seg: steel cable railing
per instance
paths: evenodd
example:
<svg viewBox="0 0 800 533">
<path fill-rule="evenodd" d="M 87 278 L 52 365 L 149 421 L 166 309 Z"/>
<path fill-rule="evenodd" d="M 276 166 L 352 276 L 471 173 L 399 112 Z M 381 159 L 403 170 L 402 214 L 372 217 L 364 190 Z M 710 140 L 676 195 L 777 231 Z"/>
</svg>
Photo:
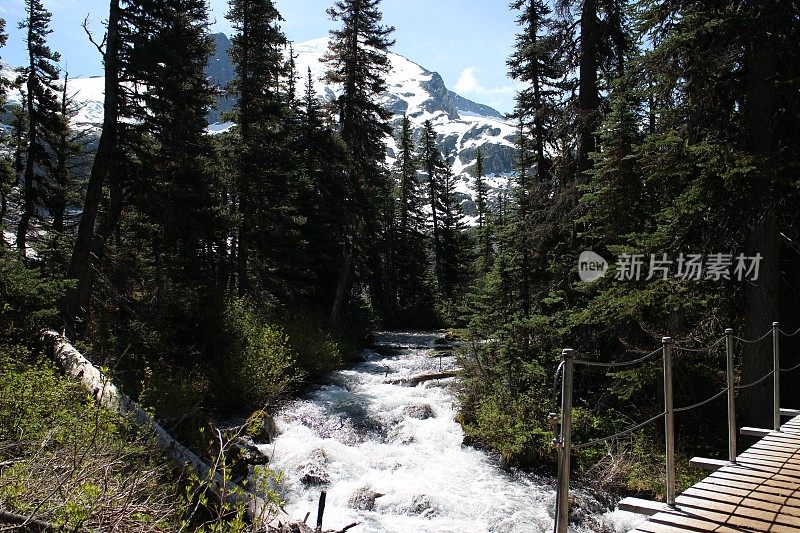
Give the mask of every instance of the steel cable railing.
<svg viewBox="0 0 800 533">
<path fill-rule="evenodd" d="M 798 369 L 799 367 L 800 369 L 800 364 L 790 368 L 780 368 L 779 371 L 784 373 L 788 373 Z"/>
<path fill-rule="evenodd" d="M 725 340 L 725 336 L 718 339 L 709 345 L 703 348 L 691 348 L 678 345 L 675 345 L 674 348 L 685 352 L 690 352 L 699 353 L 710 352 L 712 349 Z"/>
<path fill-rule="evenodd" d="M 781 329 L 779 329 L 780 333 L 787 337 L 792 337 L 797 335 L 800 334 L 800 329 L 799 329 L 794 332 L 790 334 L 785 332 Z"/>
<path fill-rule="evenodd" d="M 584 449 L 603 442 L 624 436 L 633 432 L 666 415 L 668 411 L 665 411 L 641 423 L 631 427 L 609 436 L 596 439 L 585 443 L 573 445 L 571 448 L 577 450 Z"/>
<path fill-rule="evenodd" d="M 762 336 L 757 339 L 753 340 L 750 340 L 740 337 L 734 335 L 733 337 L 734 339 L 747 344 L 754 344 L 759 342 L 772 335 L 774 331 L 770 330 Z"/>
<path fill-rule="evenodd" d="M 735 390 L 744 390 L 752 387 L 757 385 L 761 383 L 769 377 L 773 375 L 776 372 L 773 370 L 768 373 L 759 379 L 746 385 L 739 385 L 735 386 Z"/>
<path fill-rule="evenodd" d="M 704 406 L 727 394 L 728 400 L 728 433 L 729 461 L 736 463 L 735 393 L 758 385 L 773 376 L 773 414 L 775 430 L 780 432 L 779 383 L 778 374 L 791 372 L 800 369 L 800 364 L 789 368 L 779 368 L 779 336 L 791 337 L 800 334 L 800 329 L 790 334 L 781 330 L 778 322 L 774 322 L 772 328 L 763 335 L 755 339 L 748 339 L 734 335 L 732 329 L 726 329 L 725 335 L 715 340 L 705 347 L 698 348 L 676 345 L 669 336 L 663 338 L 661 347 L 641 357 L 626 361 L 599 362 L 574 358 L 574 350 L 566 349 L 562 351 L 563 359 L 556 372 L 553 395 L 556 404 L 558 376 L 562 374 L 561 437 L 553 441 L 560 448 L 559 465 L 568 458 L 572 449 L 581 450 L 628 435 L 663 417 L 665 422 L 666 450 L 667 504 L 674 504 L 675 498 L 674 425 L 673 418 L 675 413 L 687 412 Z M 592 367 L 611 368 L 629 367 L 646 361 L 659 353 L 663 353 L 664 369 L 664 398 L 665 410 L 645 421 L 610 435 L 574 445 L 570 442 L 571 425 L 573 364 Z M 727 365 L 727 386 L 706 399 L 684 407 L 674 408 L 672 402 L 672 360 L 673 350 L 694 353 L 710 353 L 725 340 Z M 735 340 L 750 346 L 760 342 L 772 336 L 773 369 L 757 380 L 744 385 L 735 385 L 735 369 L 734 362 Z M 568 512 L 568 499 L 561 493 L 557 499 L 556 528 L 560 533 L 566 531 Z M 559 491 L 567 493 L 569 484 L 569 470 L 559 468 Z M 559 426 L 556 420 L 558 415 L 554 412 L 549 414 L 554 429 Z"/>
<path fill-rule="evenodd" d="M 707 399 L 689 406 L 674 409 L 673 412 L 677 413 L 689 411 L 693 409 L 701 407 L 715 400 L 724 394 L 728 392 L 728 387 L 726 387 L 714 395 Z"/>
<path fill-rule="evenodd" d="M 645 361 L 658 353 L 662 352 L 662 348 L 659 348 L 639 358 L 632 360 L 620 362 L 601 362 L 585 360 L 575 360 L 573 364 L 576 364 L 593 367 L 615 368 L 620 367 L 631 366 Z"/>
</svg>

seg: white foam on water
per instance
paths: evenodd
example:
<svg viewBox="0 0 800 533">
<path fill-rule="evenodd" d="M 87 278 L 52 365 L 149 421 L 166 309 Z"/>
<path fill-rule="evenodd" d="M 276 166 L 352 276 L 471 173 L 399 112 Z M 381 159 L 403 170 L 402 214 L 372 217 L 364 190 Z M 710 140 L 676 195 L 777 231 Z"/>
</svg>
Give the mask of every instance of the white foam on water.
<svg viewBox="0 0 800 533">
<path fill-rule="evenodd" d="M 309 524 L 315 524 L 317 505 L 321 489 L 327 491 L 324 528 L 340 528 L 355 522 L 361 523 L 351 532 L 459 532 L 552 532 L 554 491 L 551 484 L 524 475 L 510 476 L 489 454 L 463 444 L 464 433 L 454 418 L 457 411 L 456 399 L 449 386 L 454 380 L 433 381 L 410 387 L 384 384 L 387 375 L 393 378 L 438 370 L 439 358 L 430 358 L 424 346 L 433 346 L 440 334 L 379 334 L 380 345 L 404 346 L 396 357 L 383 357 L 372 351 L 365 351 L 366 361 L 350 369 L 334 373 L 328 385 L 318 387 L 303 399 L 293 402 L 280 412 L 276 421 L 281 433 L 274 443 L 263 448 L 273 456 L 271 466 L 284 472 L 285 481 L 281 489 L 288 514 L 301 519 L 310 511 Z M 355 492 L 364 490 L 379 493 L 372 510 L 354 509 L 349 503 Z M 320 485 L 306 484 L 302 478 L 310 463 L 330 481 Z M 626 522 L 627 518 L 608 514 L 597 519 L 615 529 L 617 520 Z M 434 416 L 423 420 L 410 416 L 409 405 L 424 413 L 428 406 Z M 453 358 L 444 358 L 443 369 L 452 368 Z"/>
</svg>

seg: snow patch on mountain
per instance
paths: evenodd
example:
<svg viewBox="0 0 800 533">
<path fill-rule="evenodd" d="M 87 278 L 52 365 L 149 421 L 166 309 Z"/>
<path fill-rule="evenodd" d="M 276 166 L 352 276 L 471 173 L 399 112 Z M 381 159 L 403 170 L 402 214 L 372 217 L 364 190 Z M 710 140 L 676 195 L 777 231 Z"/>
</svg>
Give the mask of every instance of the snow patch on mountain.
<svg viewBox="0 0 800 533">
<path fill-rule="evenodd" d="M 403 116 L 407 115 L 413 125 L 415 141 L 419 141 L 425 120 L 430 120 L 438 136 L 437 140 L 441 150 L 451 164 L 453 173 L 457 176 L 457 189 L 470 222 L 475 212 L 473 197 L 474 179 L 472 175 L 476 161 L 476 152 L 479 147 L 484 154 L 484 166 L 491 197 L 497 190 L 506 188 L 514 168 L 516 130 L 499 112 L 488 106 L 471 101 L 448 89 L 440 75 L 401 55 L 389 53 L 391 69 L 386 78 L 387 91 L 382 99 L 383 105 L 393 113 L 391 124 L 395 132 L 399 131 Z M 335 102 L 341 94 L 341 88 L 324 82 L 324 77 L 328 66 L 322 61 L 328 50 L 328 38 L 319 38 L 293 44 L 298 82 L 298 92 L 303 90 L 308 69 L 310 69 L 315 93 L 324 100 Z M 75 122 L 81 125 L 101 125 L 103 114 L 104 81 L 102 76 L 70 79 L 70 89 L 81 108 Z M 235 74 L 228 52 L 230 41 L 224 34 L 213 34 L 216 49 L 209 61 L 206 71 L 210 81 L 223 89 Z M 222 112 L 230 110 L 233 102 L 229 99 L 223 99 L 216 110 L 210 114 L 209 134 L 221 134 L 234 125 L 222 119 Z M 397 152 L 397 143 L 394 137 L 387 137 L 387 165 L 395 164 Z M 2 75 L 13 75 L 13 71 L 6 67 Z"/>
</svg>

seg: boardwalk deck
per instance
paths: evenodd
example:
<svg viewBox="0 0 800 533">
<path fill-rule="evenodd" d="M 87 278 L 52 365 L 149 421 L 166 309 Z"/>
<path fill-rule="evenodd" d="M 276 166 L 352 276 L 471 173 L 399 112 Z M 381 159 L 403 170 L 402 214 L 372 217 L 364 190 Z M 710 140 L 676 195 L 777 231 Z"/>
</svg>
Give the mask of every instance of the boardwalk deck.
<svg viewBox="0 0 800 533">
<path fill-rule="evenodd" d="M 737 457 L 737 463 L 725 465 L 677 497 L 675 507 L 656 513 L 634 531 L 640 533 L 683 532 L 800 532 L 800 415 L 783 425 L 781 432 L 771 432 Z"/>
</svg>

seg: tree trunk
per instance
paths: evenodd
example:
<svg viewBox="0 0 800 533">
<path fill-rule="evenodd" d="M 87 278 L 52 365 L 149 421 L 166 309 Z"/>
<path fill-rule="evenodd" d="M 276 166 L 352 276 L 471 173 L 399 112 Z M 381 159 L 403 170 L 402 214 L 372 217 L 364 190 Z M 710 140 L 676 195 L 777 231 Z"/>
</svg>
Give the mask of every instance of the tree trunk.
<svg viewBox="0 0 800 533">
<path fill-rule="evenodd" d="M 344 307 L 345 299 L 350 289 L 352 276 L 353 256 L 352 251 L 347 250 L 343 253 L 342 260 L 342 264 L 341 268 L 335 296 L 332 306 L 329 318 L 329 327 L 334 328 L 338 325 L 342 308 Z"/>
<path fill-rule="evenodd" d="M 26 255 L 27 235 L 31 219 L 33 215 L 35 199 L 34 193 L 35 163 L 37 156 L 37 151 L 41 149 L 38 143 L 38 137 L 37 133 L 38 119 L 34 103 L 36 91 L 36 65 L 32 47 L 33 31 L 33 21 L 29 20 L 28 29 L 29 67 L 30 71 L 28 75 L 26 101 L 28 116 L 28 142 L 25 166 L 23 177 L 23 207 L 17 230 L 17 246 L 24 259 Z"/>
<path fill-rule="evenodd" d="M 758 280 L 746 283 L 745 335 L 751 339 L 758 338 L 772 328 L 773 321 L 779 321 L 780 245 L 777 215 L 771 200 L 772 178 L 776 145 L 775 136 L 776 96 L 770 80 L 774 73 L 775 55 L 773 38 L 769 35 L 782 25 L 779 7 L 775 1 L 766 1 L 760 4 L 760 13 L 753 22 L 753 30 L 745 57 L 746 93 L 744 105 L 748 131 L 748 144 L 752 154 L 758 158 L 758 178 L 753 188 L 753 204 L 756 208 L 756 219 L 745 243 L 745 253 L 750 256 L 762 255 Z M 742 423 L 749 426 L 771 427 L 772 389 L 771 379 L 762 384 L 742 391 Z M 741 380 L 746 383 L 753 382 L 772 370 L 772 347 L 768 339 L 747 348 L 744 355 Z"/>
<path fill-rule="evenodd" d="M 75 245 L 68 270 L 68 278 L 78 280 L 76 287 L 68 292 L 64 308 L 64 317 L 67 334 L 74 335 L 76 323 L 85 313 L 93 289 L 98 261 L 102 253 L 103 243 L 94 232 L 104 184 L 111 172 L 117 148 L 118 126 L 119 72 L 119 36 L 118 29 L 121 12 L 118 0 L 110 0 L 109 15 L 107 26 L 106 51 L 103 55 L 105 71 L 104 116 L 102 130 L 97 150 L 91 170 Z M 108 236 L 113 232 L 113 226 L 106 229 Z M 110 217 L 108 224 L 112 223 L 114 217 Z"/>
<path fill-rule="evenodd" d="M 581 38 L 578 107 L 578 132 L 576 160 L 577 170 L 576 178 L 580 180 L 585 172 L 591 168 L 590 154 L 596 150 L 596 145 L 594 133 L 597 125 L 599 101 L 598 82 L 598 66 L 597 57 L 598 51 L 599 29 L 596 0 L 585 0 L 581 14 L 580 26 Z"/>
</svg>

